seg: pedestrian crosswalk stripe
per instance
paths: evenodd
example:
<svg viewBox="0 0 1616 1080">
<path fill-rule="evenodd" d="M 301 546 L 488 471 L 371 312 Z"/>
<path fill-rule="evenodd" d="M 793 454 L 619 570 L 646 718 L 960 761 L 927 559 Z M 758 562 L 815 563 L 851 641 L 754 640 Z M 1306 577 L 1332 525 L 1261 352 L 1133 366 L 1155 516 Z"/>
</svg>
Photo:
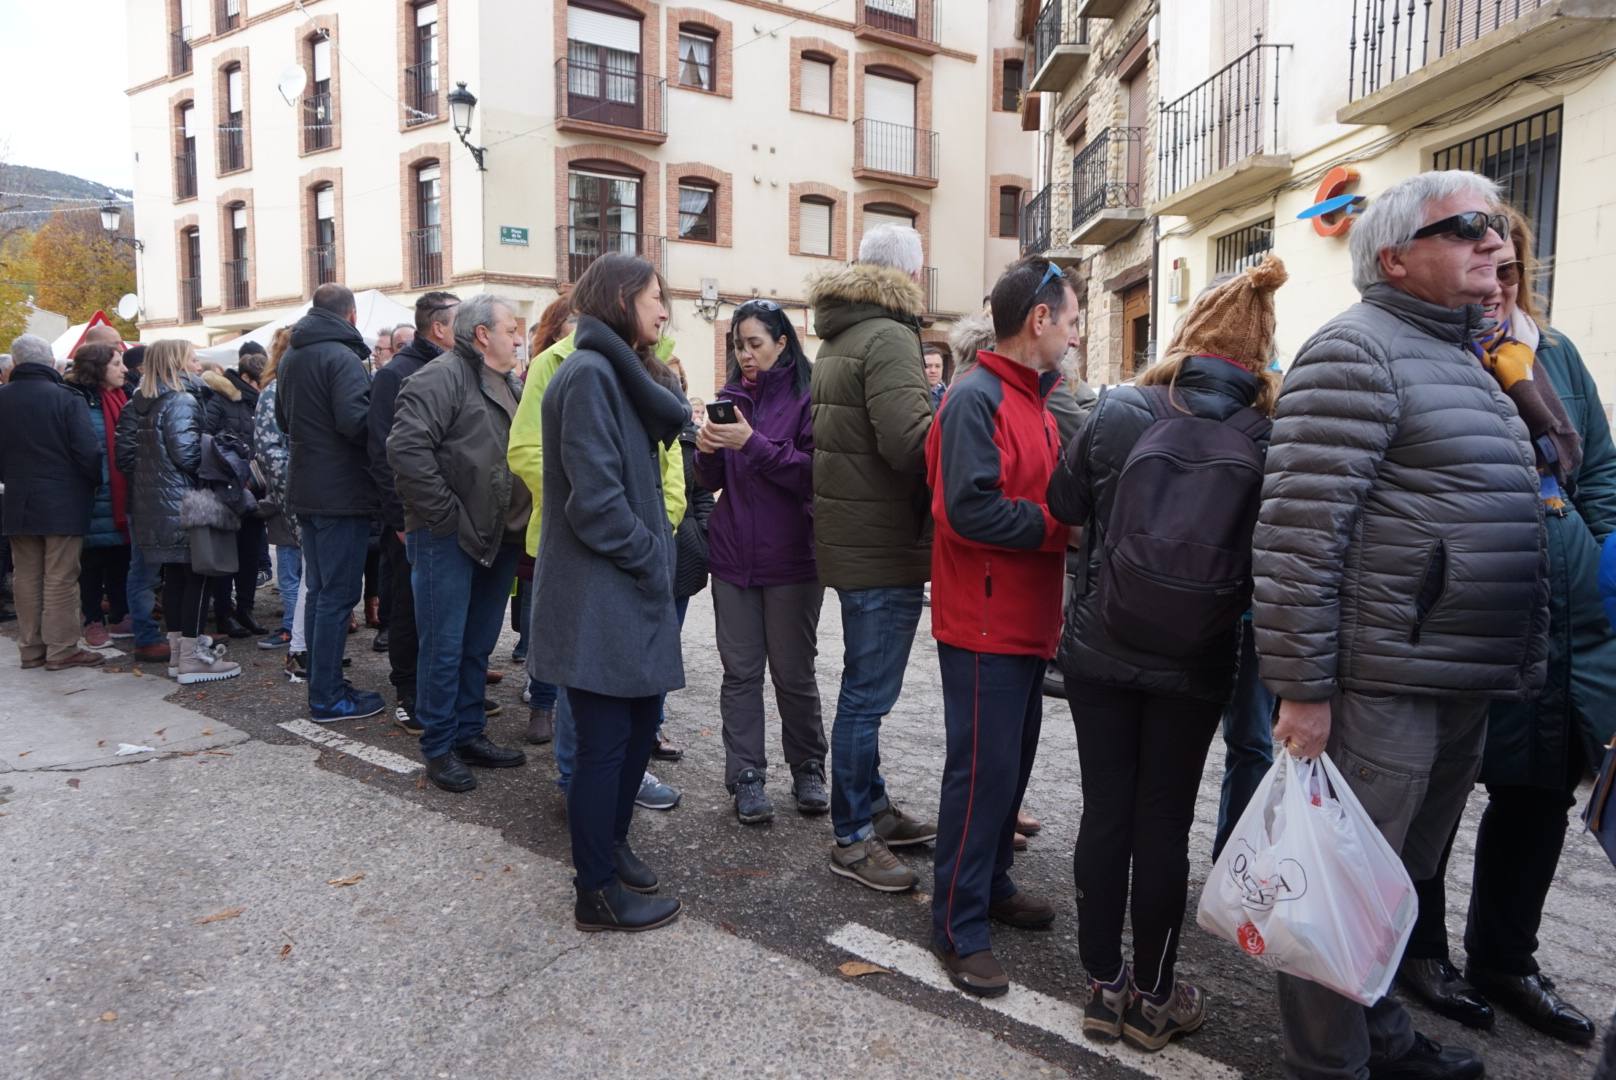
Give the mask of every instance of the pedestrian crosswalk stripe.
<svg viewBox="0 0 1616 1080">
<path fill-rule="evenodd" d="M 1082 1034 L 1082 1007 L 1011 982 L 1008 994 L 995 998 L 980 998 L 955 989 L 936 957 L 923 948 L 856 923 L 848 923 L 826 938 L 829 944 L 913 979 L 933 989 L 953 993 L 996 1013 L 1053 1035 L 1082 1050 L 1116 1062 L 1156 1080 L 1240 1080 L 1241 1072 L 1174 1043 L 1158 1053 L 1139 1052 L 1123 1043 L 1108 1044 L 1088 1041 Z"/>
<path fill-rule="evenodd" d="M 421 763 L 395 753 L 359 741 L 337 733 L 306 719 L 300 718 L 278 724 L 280 728 L 322 746 L 340 751 L 370 764 L 401 774 L 409 774 L 421 769 Z"/>
</svg>

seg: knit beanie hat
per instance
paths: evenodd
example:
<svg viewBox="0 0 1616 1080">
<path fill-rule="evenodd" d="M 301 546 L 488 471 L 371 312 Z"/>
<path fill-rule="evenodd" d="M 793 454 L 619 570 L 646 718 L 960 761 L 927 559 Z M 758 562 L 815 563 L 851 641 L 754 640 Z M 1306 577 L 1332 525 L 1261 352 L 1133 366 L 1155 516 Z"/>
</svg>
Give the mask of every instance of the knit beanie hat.
<svg viewBox="0 0 1616 1080">
<path fill-rule="evenodd" d="M 1270 253 L 1257 265 L 1203 292 L 1196 300 L 1178 328 L 1164 354 L 1165 360 L 1201 354 L 1222 357 L 1254 372 L 1264 371 L 1270 364 L 1275 333 L 1273 292 L 1287 281 L 1288 275 L 1282 260 Z"/>
</svg>

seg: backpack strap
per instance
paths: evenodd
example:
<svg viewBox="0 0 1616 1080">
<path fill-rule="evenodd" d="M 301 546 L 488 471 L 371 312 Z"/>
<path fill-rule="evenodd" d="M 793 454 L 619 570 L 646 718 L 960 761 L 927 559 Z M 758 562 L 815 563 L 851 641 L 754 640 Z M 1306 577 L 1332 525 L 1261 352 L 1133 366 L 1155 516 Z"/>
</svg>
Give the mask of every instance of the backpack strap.
<svg viewBox="0 0 1616 1080">
<path fill-rule="evenodd" d="M 1249 406 L 1241 409 L 1227 417 L 1223 422 L 1255 441 L 1271 432 L 1272 420 L 1257 410 Z"/>
<path fill-rule="evenodd" d="M 1177 411 L 1172 404 L 1170 387 L 1158 386 L 1134 387 L 1145 400 L 1154 420 L 1158 422 L 1169 419 L 1175 415 L 1186 415 Z"/>
</svg>

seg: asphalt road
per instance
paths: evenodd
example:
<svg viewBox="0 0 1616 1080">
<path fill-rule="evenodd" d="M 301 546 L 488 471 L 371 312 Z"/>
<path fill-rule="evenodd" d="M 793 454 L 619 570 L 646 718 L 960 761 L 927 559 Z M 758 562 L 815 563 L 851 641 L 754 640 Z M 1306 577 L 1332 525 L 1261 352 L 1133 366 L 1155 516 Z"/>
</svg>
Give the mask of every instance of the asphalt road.
<svg viewBox="0 0 1616 1080">
<path fill-rule="evenodd" d="M 637 851 L 662 874 L 664 892 L 684 899 L 689 917 L 772 956 L 845 984 L 837 968 L 851 959 L 899 956 L 905 943 L 924 947 L 929 932 L 930 847 L 902 855 L 923 878 L 919 893 L 899 897 L 874 893 L 828 873 L 829 821 L 796 814 L 779 748 L 777 716 L 769 693 L 771 786 L 778 816 L 764 828 L 738 825 L 722 785 L 723 753 L 716 705 L 721 674 L 713 640 L 711 607 L 705 593 L 693 602 L 684 634 L 687 687 L 668 701 L 668 734 L 687 751 L 683 762 L 653 767 L 685 796 L 672 813 L 638 812 L 633 833 Z M 1082 1003 L 1086 980 L 1078 960 L 1070 861 L 1082 804 L 1076 749 L 1066 702 L 1048 699 L 1039 758 L 1024 806 L 1046 826 L 1013 871 L 1020 887 L 1053 899 L 1059 913 L 1054 929 L 1042 934 L 995 929 L 995 946 L 1027 1006 L 996 1012 L 938 985 L 935 968 L 911 956 L 894 973 L 860 977 L 857 986 L 1047 1065 L 1052 1072 L 1095 1077 L 1151 1075 L 1280 1077 L 1278 1023 L 1273 979 L 1232 948 L 1193 927 L 1194 901 L 1207 871 L 1222 768 L 1222 741 L 1215 744 L 1203 778 L 1191 848 L 1191 898 L 1178 973 L 1206 989 L 1211 1006 L 1206 1027 L 1166 1058 L 1095 1054 L 1069 1028 L 1070 1005 Z M 566 867 L 567 835 L 547 748 L 529 748 L 530 763 L 522 769 L 480 773 L 476 792 L 452 796 L 426 784 L 421 774 L 398 775 L 331 748 L 280 767 L 323 770 L 398 802 L 401 821 L 426 813 L 451 823 L 486 827 L 547 865 Z M 1616 997 L 1616 938 L 1609 895 L 1616 878 L 1598 846 L 1574 829 L 1544 921 L 1539 958 L 1565 995 L 1604 1022 Z M 935 815 L 943 749 L 940 686 L 935 651 L 923 618 L 901 701 L 882 729 L 882 762 L 897 803 L 920 816 Z M 282 653 L 259 652 L 249 640 L 231 649 L 247 670 L 237 681 L 169 692 L 168 700 L 273 746 L 310 746 L 276 725 L 306 713 L 303 685 L 291 686 L 280 672 Z M 1503 1017 L 1494 1033 L 1477 1035 L 1415 1008 L 1417 1026 L 1439 1040 L 1479 1048 L 1493 1077 L 1589 1076 L 1597 1053 L 1566 1047 Z M 495 740 L 518 745 L 526 716 L 520 668 L 508 659 L 515 636 L 507 631 L 494 657 L 508 677 L 490 693 L 506 707 L 489 725 Z M 1451 864 L 1450 925 L 1459 962 L 1479 791 Z M 820 686 L 829 729 L 840 666 L 840 613 L 830 592 L 821 626 Z M 416 741 L 383 718 L 329 726 L 356 741 L 414 758 Z M 565 875 L 557 873 L 545 905 L 561 924 L 532 928 L 585 950 L 604 947 L 570 929 Z M 349 638 L 355 684 L 386 692 L 386 659 L 370 650 L 369 630 Z M 984 1058 L 960 1075 L 1008 1075 L 1006 1062 Z M 697 995 L 704 993 L 701 970 L 681 973 Z M 782 1075 L 798 1073 L 800 1058 L 781 1057 Z M 340 941 L 328 949 L 330 963 L 342 968 Z M 887 1031 L 887 1038 L 902 1044 L 905 1031 Z M 322 826 L 341 831 L 340 816 Z"/>
</svg>

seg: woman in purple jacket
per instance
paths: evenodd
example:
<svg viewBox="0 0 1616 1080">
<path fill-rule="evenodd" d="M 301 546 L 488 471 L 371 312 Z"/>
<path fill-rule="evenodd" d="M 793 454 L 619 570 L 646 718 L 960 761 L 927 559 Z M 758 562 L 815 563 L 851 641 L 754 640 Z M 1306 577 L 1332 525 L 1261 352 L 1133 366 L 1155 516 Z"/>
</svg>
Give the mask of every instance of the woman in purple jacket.
<svg viewBox="0 0 1616 1080">
<path fill-rule="evenodd" d="M 816 678 L 817 629 L 823 597 L 814 558 L 812 503 L 812 441 L 808 361 L 788 317 L 775 302 L 755 299 L 740 306 L 732 318 L 735 365 L 719 400 L 735 404 L 734 423 L 707 422 L 697 437 L 696 471 L 699 484 L 721 495 L 709 521 L 709 556 L 718 648 L 724 670 L 721 699 L 727 785 L 742 824 L 771 821 L 774 810 L 765 792 L 766 771 L 763 681 L 765 662 L 771 675 L 782 720 L 782 741 L 800 813 L 825 814 L 829 804 L 823 772 L 827 750 Z"/>
</svg>

